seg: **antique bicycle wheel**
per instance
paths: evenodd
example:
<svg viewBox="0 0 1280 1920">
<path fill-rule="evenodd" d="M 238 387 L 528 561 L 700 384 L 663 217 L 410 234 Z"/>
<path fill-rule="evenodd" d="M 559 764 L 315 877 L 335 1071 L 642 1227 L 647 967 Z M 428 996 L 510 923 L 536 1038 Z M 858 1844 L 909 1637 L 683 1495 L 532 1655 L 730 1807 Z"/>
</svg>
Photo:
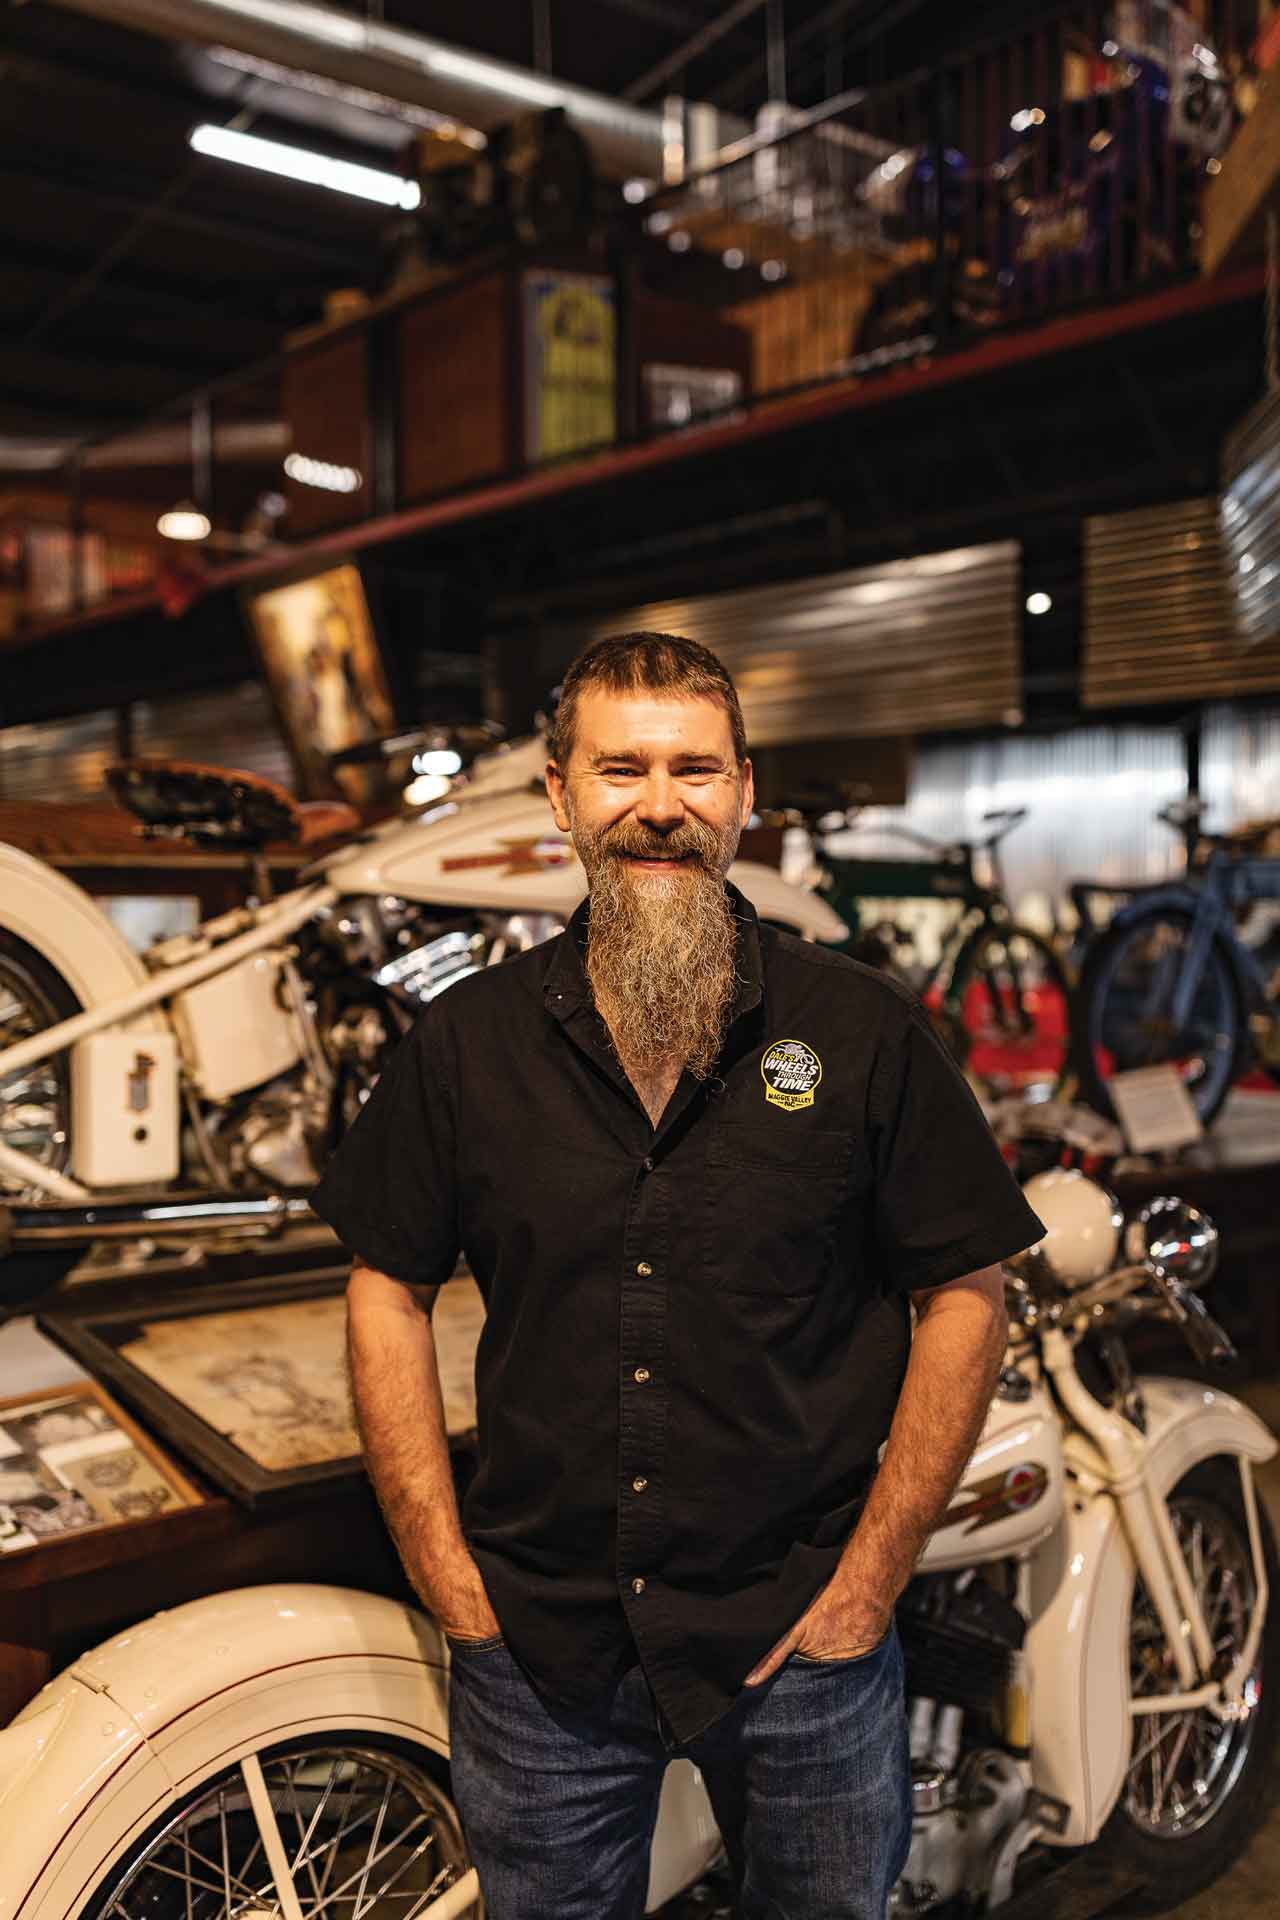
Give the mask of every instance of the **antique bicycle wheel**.
<svg viewBox="0 0 1280 1920">
<path fill-rule="evenodd" d="M 1081 1094 L 1104 1115 L 1114 1112 L 1108 1086 L 1115 1073 L 1161 1064 L 1175 1065 L 1203 1123 L 1208 1126 L 1219 1110 L 1239 1069 L 1245 1041 L 1244 1013 L 1231 963 L 1219 939 L 1212 943 L 1185 1022 L 1173 1019 L 1174 994 L 1186 960 L 1193 924 L 1191 915 L 1155 907 L 1128 924 L 1101 936 L 1090 949 L 1081 975 L 1077 1021 Z"/>
<path fill-rule="evenodd" d="M 1069 1018 L 1070 1000 L 1065 973 L 1054 949 L 1042 936 L 1025 927 L 995 923 L 983 926 L 962 948 L 943 1004 L 951 1014 L 965 1064 L 985 1085 L 1020 1090 L 1035 1084 L 1056 1085 L 1065 1070 L 1070 1050 Z"/>
</svg>

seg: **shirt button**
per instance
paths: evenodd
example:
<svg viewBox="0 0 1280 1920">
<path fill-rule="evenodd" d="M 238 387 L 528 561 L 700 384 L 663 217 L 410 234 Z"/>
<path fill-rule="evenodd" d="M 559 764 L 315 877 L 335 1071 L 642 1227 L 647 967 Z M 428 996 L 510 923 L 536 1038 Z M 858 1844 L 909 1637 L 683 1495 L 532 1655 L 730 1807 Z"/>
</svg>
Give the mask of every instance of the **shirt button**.
<svg viewBox="0 0 1280 1920">
<path fill-rule="evenodd" d="M 647 1367 L 641 1366 L 635 1369 L 634 1376 L 635 1381 L 640 1384 L 645 1384 L 650 1380 L 651 1376 L 650 1370 Z"/>
<path fill-rule="evenodd" d="M 648 1483 L 647 1477 L 643 1476 L 637 1476 L 633 1479 L 632 1486 L 634 1491 L 641 1492 L 647 1487 Z"/>
<path fill-rule="evenodd" d="M 640 1576 L 632 1580 L 632 1588 L 634 1593 L 638 1595 L 643 1593 L 646 1588 L 646 1580 Z"/>
<path fill-rule="evenodd" d="M 643 1170 L 647 1173 L 651 1173 L 654 1169 L 655 1162 L 652 1157 L 647 1157 L 642 1161 Z"/>
<path fill-rule="evenodd" d="M 650 1264 L 645 1261 L 640 1261 L 636 1267 L 636 1272 L 639 1277 L 648 1277 L 652 1275 L 653 1270 Z"/>
</svg>

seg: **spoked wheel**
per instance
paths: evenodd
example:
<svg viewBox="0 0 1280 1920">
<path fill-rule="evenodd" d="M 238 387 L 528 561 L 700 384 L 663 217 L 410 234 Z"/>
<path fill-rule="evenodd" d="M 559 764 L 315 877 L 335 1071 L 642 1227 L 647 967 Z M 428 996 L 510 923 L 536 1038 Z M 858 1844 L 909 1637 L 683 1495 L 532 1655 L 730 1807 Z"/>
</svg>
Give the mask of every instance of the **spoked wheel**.
<svg viewBox="0 0 1280 1920">
<path fill-rule="evenodd" d="M 1143 1876 L 1145 1889 L 1128 1903 L 1135 1913 L 1155 1914 L 1170 1910 L 1209 1884 L 1239 1857 L 1262 1821 L 1268 1800 L 1279 1717 L 1275 1678 L 1280 1652 L 1274 1612 L 1280 1592 L 1274 1541 L 1265 1515 L 1259 1511 L 1270 1596 L 1269 1616 L 1244 1691 L 1244 1717 L 1223 1722 L 1206 1708 L 1164 1715 L 1133 1715 L 1130 1755 L 1122 1795 L 1099 1843 Z M 1170 1513 L 1217 1655 L 1229 1667 L 1243 1650 L 1257 1601 L 1257 1587 L 1237 1468 L 1233 1462 L 1214 1461 L 1192 1470 L 1168 1496 Z M 1135 1581 L 1129 1636 L 1130 1686 L 1133 1697 L 1177 1690 L 1176 1668 L 1141 1578 Z"/>
<path fill-rule="evenodd" d="M 1174 995 L 1186 961 L 1192 930 L 1191 916 L 1158 909 L 1103 937 L 1090 948 L 1081 977 L 1077 1024 L 1080 1042 L 1079 1068 L 1083 1095 L 1102 1113 L 1113 1112 L 1108 1083 L 1117 1072 L 1169 1063 L 1176 1067 L 1203 1123 L 1208 1125 L 1222 1106 L 1239 1066 L 1245 1038 L 1243 1012 L 1232 966 L 1218 939 L 1210 947 L 1185 1020 L 1174 1019 Z"/>
<path fill-rule="evenodd" d="M 421 1756 L 340 1733 L 248 1756 L 199 1788 L 176 1813 L 171 1809 L 114 1870 L 84 1911 L 91 1920 L 435 1920 L 481 1920 L 484 1905 L 467 1878 L 470 1864 L 453 1804 Z"/>
<path fill-rule="evenodd" d="M 1065 1070 L 1069 1049 L 1069 995 L 1065 975 L 1056 953 L 1046 940 L 1028 928 L 995 925 L 982 929 L 962 955 L 947 998 L 962 1031 L 964 1062 L 985 1085 L 1020 1090 L 1034 1084 L 1055 1086 Z"/>
<path fill-rule="evenodd" d="M 0 1143 L 61 1172 L 70 1154 L 70 1084 L 65 1054 L 0 1076 Z M 0 1051 L 79 1012 L 79 1004 L 64 980 L 33 948 L 0 930 Z M 30 1200 L 39 1197 L 34 1188 L 19 1188 L 0 1171 L 0 1192 Z"/>
</svg>

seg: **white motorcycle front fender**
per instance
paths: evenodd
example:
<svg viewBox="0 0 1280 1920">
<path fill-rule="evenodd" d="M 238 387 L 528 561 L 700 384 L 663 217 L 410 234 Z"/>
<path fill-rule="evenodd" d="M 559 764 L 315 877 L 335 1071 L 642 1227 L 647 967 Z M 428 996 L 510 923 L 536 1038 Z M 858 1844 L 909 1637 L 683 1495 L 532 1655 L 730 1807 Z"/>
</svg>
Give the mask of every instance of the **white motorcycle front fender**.
<svg viewBox="0 0 1280 1920">
<path fill-rule="evenodd" d="M 1113 1501 L 1107 1492 L 1087 1492 L 1070 1482 L 1063 1525 L 1031 1558 L 1032 1617 L 1026 1644 L 1028 1690 L 1032 1723 L 1032 1773 L 1035 1786 L 1067 1804 L 1069 1820 L 1062 1833 L 1044 1836 L 1051 1844 L 1077 1847 L 1095 1840 L 1120 1795 L 1131 1745 L 1128 1637 L 1135 1562 Z M 1164 1495 L 1195 1465 L 1214 1456 L 1241 1457 L 1258 1464 L 1275 1456 L 1278 1443 L 1263 1423 L 1235 1397 L 1199 1382 L 1146 1376 L 1141 1383 L 1147 1410 L 1147 1470 L 1153 1485 Z"/>
<path fill-rule="evenodd" d="M 42 861 L 6 844 L 0 844 L 0 925 L 35 949 L 67 982 L 85 1010 L 102 1006 L 143 986 L 149 978 L 144 965 L 88 893 Z M 128 1024 L 131 1031 L 154 1031 L 166 1024 L 162 1015 L 154 1011 L 135 1016 Z"/>
<path fill-rule="evenodd" d="M 448 1648 L 436 1624 L 413 1607 L 353 1590 L 319 1585 L 283 1585 L 232 1590 L 156 1615 L 85 1655 L 43 1689 L 0 1736 L 0 1920 L 74 1920 L 106 1874 L 159 1818 L 217 1773 L 277 1742 L 319 1733 L 360 1731 L 413 1742 L 448 1760 Z M 701 1776 L 683 1759 L 666 1771 L 652 1856 L 649 1912 L 697 1880 L 718 1851 L 719 1839 Z"/>
</svg>

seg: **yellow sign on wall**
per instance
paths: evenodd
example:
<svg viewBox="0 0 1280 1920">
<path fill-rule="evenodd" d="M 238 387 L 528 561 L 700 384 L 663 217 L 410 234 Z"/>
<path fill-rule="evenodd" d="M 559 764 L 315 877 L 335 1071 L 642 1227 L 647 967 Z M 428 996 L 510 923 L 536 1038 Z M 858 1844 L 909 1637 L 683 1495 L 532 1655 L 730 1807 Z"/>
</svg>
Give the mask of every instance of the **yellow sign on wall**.
<svg viewBox="0 0 1280 1920">
<path fill-rule="evenodd" d="M 526 395 L 525 456 L 530 464 L 579 451 L 613 444 L 617 436 L 617 337 L 614 286 L 611 277 L 544 270 L 524 275 Z"/>
</svg>

